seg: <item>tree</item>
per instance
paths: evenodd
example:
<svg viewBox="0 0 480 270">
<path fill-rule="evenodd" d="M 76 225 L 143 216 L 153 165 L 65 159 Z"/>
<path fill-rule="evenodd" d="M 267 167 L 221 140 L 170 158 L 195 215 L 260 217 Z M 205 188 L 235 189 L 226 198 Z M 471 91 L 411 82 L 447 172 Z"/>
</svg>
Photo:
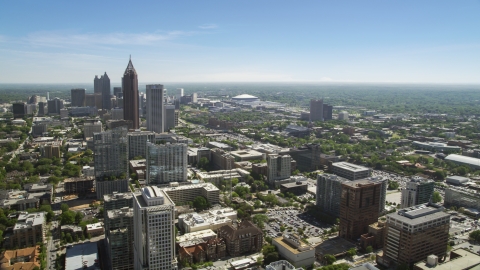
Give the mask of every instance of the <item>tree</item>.
<svg viewBox="0 0 480 270">
<path fill-rule="evenodd" d="M 366 252 L 369 253 L 373 252 L 373 250 L 372 246 L 367 246 L 366 248 Z"/>
<path fill-rule="evenodd" d="M 480 240 L 480 230 L 476 230 L 474 231 L 469 234 L 469 238 L 475 241 L 475 242 L 479 242 Z"/>
<path fill-rule="evenodd" d="M 326 254 L 324 257 L 325 260 L 328 265 L 332 265 L 336 260 L 335 256 L 334 256 L 330 254 Z"/>
<path fill-rule="evenodd" d="M 434 203 L 438 203 L 442 201 L 442 198 L 439 192 L 438 191 L 434 191 L 432 195 L 432 202 Z"/>
<path fill-rule="evenodd" d="M 263 214 L 258 214 L 254 216 L 253 219 L 254 224 L 256 224 L 259 228 L 263 229 L 264 227 L 264 223 L 268 221 L 269 217 Z"/>
<path fill-rule="evenodd" d="M 399 188 L 399 184 L 398 182 L 389 180 L 388 183 L 388 189 L 391 190 L 395 190 Z"/>
<path fill-rule="evenodd" d="M 62 205 L 61 203 L 61 208 L 62 212 L 65 212 L 69 210 L 69 206 L 67 204 L 63 203 Z"/>
<path fill-rule="evenodd" d="M 348 257 L 352 257 L 356 255 L 357 251 L 355 248 L 352 248 L 348 250 L 346 254 Z"/>
<path fill-rule="evenodd" d="M 193 207 L 199 211 L 206 209 L 209 207 L 209 204 L 206 198 L 202 196 L 197 196 L 193 201 Z"/>
<path fill-rule="evenodd" d="M 81 222 L 83 220 L 84 214 L 83 216 L 82 212 L 78 211 L 80 212 L 76 212 L 75 217 L 75 223 L 77 223 L 77 224 Z"/>
<path fill-rule="evenodd" d="M 208 170 L 209 166 L 209 161 L 206 157 L 202 157 L 199 161 L 197 165 L 197 167 L 201 169 Z"/>
</svg>

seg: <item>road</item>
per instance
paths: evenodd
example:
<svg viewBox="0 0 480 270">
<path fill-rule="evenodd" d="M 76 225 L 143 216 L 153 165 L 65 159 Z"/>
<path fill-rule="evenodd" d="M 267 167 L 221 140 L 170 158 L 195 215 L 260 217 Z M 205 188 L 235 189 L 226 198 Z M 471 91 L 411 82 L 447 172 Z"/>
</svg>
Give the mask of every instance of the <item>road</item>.
<svg viewBox="0 0 480 270">
<path fill-rule="evenodd" d="M 46 268 L 47 270 L 54 269 L 55 267 L 56 251 L 55 242 L 58 241 L 58 237 L 57 230 L 52 228 L 57 228 L 59 225 L 59 221 L 52 221 L 50 227 L 49 225 L 49 229 L 51 233 L 51 237 L 48 237 L 46 248 L 47 248 L 47 256 L 46 260 L 47 260 Z"/>
</svg>

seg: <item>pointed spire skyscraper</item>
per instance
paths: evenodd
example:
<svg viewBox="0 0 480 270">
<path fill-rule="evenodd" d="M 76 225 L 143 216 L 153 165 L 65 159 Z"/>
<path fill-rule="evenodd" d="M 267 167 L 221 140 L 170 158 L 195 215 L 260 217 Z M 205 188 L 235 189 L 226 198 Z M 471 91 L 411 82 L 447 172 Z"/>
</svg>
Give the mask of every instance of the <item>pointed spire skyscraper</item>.
<svg viewBox="0 0 480 270">
<path fill-rule="evenodd" d="M 136 71 L 134 67 L 130 58 L 129 62 L 122 78 L 123 99 L 124 105 L 124 120 L 130 120 L 132 124 L 131 128 L 135 129 L 139 129 L 139 106 L 138 97 L 139 99 L 138 90 L 138 80 Z"/>
</svg>

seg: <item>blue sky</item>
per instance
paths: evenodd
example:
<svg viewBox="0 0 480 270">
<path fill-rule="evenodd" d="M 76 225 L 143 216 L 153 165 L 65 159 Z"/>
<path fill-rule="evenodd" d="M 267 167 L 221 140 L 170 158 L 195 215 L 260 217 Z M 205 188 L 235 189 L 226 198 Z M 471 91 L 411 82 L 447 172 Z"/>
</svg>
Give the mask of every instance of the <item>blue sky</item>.
<svg viewBox="0 0 480 270">
<path fill-rule="evenodd" d="M 0 12 L 0 83 L 91 83 L 95 75 L 106 71 L 113 83 L 119 82 L 131 54 L 140 82 L 379 82 L 418 83 L 469 83 L 480 84 L 480 1 L 261 1 L 2 1 Z"/>
</svg>

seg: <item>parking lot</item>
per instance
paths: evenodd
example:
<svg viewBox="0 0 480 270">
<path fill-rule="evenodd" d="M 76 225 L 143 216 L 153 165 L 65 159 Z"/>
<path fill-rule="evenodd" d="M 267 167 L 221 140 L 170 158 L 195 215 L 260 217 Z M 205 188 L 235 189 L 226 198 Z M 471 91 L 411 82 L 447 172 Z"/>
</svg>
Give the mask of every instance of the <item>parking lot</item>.
<svg viewBox="0 0 480 270">
<path fill-rule="evenodd" d="M 282 235 L 281 226 L 285 227 L 284 232 L 298 233 L 298 229 L 302 229 L 304 234 L 307 239 L 312 238 L 316 238 L 321 236 L 324 230 L 329 230 L 332 226 L 318 221 L 312 216 L 304 212 L 297 210 L 292 207 L 285 207 L 287 208 L 269 209 L 266 213 L 270 220 L 265 226 L 266 234 L 270 237 L 277 237 Z"/>
</svg>

